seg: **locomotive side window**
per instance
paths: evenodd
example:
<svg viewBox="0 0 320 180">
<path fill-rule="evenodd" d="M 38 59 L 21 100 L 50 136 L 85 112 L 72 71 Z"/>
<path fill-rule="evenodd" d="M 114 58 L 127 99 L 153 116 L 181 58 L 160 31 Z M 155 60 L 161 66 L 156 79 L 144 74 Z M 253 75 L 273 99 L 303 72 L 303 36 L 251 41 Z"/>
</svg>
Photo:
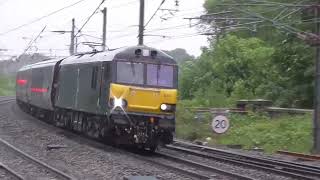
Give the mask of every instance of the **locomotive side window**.
<svg viewBox="0 0 320 180">
<path fill-rule="evenodd" d="M 92 68 L 92 72 L 91 87 L 92 89 L 96 89 L 97 85 L 98 75 L 98 66 L 97 68 L 96 66 Z"/>
<path fill-rule="evenodd" d="M 111 62 L 108 62 L 104 64 L 104 80 L 108 82 L 109 83 L 110 82 L 112 78 L 111 77 Z"/>
</svg>

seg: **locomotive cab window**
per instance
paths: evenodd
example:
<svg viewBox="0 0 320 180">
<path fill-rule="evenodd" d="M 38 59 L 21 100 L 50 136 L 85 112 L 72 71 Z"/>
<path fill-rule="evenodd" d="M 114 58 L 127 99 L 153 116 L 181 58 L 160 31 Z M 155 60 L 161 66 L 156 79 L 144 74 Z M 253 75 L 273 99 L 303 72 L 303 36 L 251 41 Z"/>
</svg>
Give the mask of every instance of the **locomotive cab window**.
<svg viewBox="0 0 320 180">
<path fill-rule="evenodd" d="M 132 84 L 143 85 L 144 81 L 144 75 L 143 77 L 144 71 L 144 67 L 143 63 L 124 62 L 118 62 L 117 65 L 117 82 L 122 83 L 128 84 Z"/>
<path fill-rule="evenodd" d="M 177 71 L 176 67 L 172 65 L 158 64 L 145 63 L 123 62 L 117 62 L 117 66 L 116 81 L 119 83 L 121 83 L 133 85 L 140 85 L 148 87 L 156 87 L 171 88 L 175 88 L 177 83 L 174 81 L 176 81 Z"/>
<path fill-rule="evenodd" d="M 166 65 L 148 64 L 147 65 L 147 85 L 165 87 L 173 87 L 174 69 L 174 67 L 172 66 Z"/>
</svg>

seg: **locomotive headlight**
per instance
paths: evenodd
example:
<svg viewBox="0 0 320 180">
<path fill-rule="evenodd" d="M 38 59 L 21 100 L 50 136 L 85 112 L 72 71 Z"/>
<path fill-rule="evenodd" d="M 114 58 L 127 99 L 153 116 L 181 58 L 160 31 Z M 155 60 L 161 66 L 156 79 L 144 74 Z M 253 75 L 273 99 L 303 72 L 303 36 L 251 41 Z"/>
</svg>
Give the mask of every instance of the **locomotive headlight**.
<svg viewBox="0 0 320 180">
<path fill-rule="evenodd" d="M 117 98 L 115 97 L 111 99 L 110 100 L 110 105 L 115 108 L 118 107 L 122 107 L 123 108 L 127 106 L 127 101 L 121 98 Z"/>
<path fill-rule="evenodd" d="M 161 103 L 160 108 L 162 111 L 171 112 L 175 111 L 175 105 L 163 104 L 162 105 Z"/>
<path fill-rule="evenodd" d="M 123 99 L 119 98 L 120 99 L 115 98 L 114 102 L 114 106 L 117 107 L 123 107 L 124 104 Z"/>
<path fill-rule="evenodd" d="M 160 108 L 162 111 L 166 111 L 168 107 L 166 104 L 161 104 Z"/>
</svg>

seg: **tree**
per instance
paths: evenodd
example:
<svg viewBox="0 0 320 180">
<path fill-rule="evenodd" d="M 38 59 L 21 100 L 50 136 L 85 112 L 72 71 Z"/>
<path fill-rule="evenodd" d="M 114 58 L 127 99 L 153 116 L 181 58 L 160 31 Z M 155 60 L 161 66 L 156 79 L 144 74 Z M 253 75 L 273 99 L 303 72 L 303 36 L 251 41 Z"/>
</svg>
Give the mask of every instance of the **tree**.
<svg viewBox="0 0 320 180">
<path fill-rule="evenodd" d="M 195 57 L 188 54 L 186 50 L 181 48 L 179 48 L 169 51 L 163 51 L 165 52 L 169 55 L 173 57 L 177 62 L 178 64 L 182 63 L 182 62 L 187 60 L 191 60 L 195 59 Z"/>
<path fill-rule="evenodd" d="M 273 71 L 269 69 L 270 65 L 270 61 L 275 49 L 269 47 L 262 41 L 256 38 L 243 39 L 230 35 L 220 40 L 218 44 L 212 44 L 211 48 L 206 52 L 203 53 L 201 57 L 192 63 L 186 63 L 182 66 L 180 82 L 181 92 L 181 98 L 196 98 L 201 99 L 201 97 L 215 97 L 210 93 L 218 94 L 228 98 L 234 97 L 235 94 L 239 93 L 240 89 L 247 93 L 241 96 L 252 97 L 256 96 L 256 88 L 260 86 L 268 77 L 268 72 Z M 208 103 L 212 105 L 214 103 Z"/>
<path fill-rule="evenodd" d="M 307 10 L 302 10 L 298 8 L 289 8 L 282 3 L 293 3 L 288 0 L 259 1 L 207 0 L 204 6 L 209 16 L 202 16 L 202 23 L 208 25 L 210 32 L 215 32 L 216 36 L 212 40 L 211 44 L 195 62 L 183 64 L 180 83 L 181 91 L 181 98 L 196 99 L 201 99 L 201 97 L 209 97 L 213 94 L 219 94 L 228 101 L 236 100 L 242 98 L 266 98 L 272 100 L 278 105 L 286 107 L 295 107 L 308 108 L 312 107 L 314 82 L 313 77 L 314 70 L 313 51 L 305 42 L 297 38 L 298 32 L 308 31 L 309 33 L 314 27 L 312 16 Z M 248 6 L 219 6 L 222 4 L 235 4 L 233 3 L 242 4 L 248 3 L 256 5 Z M 308 0 L 302 3 L 309 4 L 315 1 Z M 260 4 L 270 4 L 266 6 Z"/>
</svg>

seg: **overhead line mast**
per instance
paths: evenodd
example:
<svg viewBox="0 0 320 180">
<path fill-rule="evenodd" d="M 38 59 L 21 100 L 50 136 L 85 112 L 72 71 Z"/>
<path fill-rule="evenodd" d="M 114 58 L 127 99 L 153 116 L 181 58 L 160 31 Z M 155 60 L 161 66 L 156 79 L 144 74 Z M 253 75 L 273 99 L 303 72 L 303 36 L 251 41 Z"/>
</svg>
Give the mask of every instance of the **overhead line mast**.
<svg viewBox="0 0 320 180">
<path fill-rule="evenodd" d="M 75 32 L 75 20 L 73 17 L 72 22 L 72 26 L 71 35 L 70 50 L 69 48 L 70 55 L 74 55 L 75 51 L 75 34 L 74 36 Z"/>
<path fill-rule="evenodd" d="M 103 33 L 103 38 L 102 36 L 103 40 L 102 45 L 102 50 L 105 51 L 106 49 L 106 44 L 107 28 L 107 8 L 104 8 L 102 12 L 103 12 L 103 31 L 102 29 Z"/>
<path fill-rule="evenodd" d="M 139 40 L 138 44 L 141 45 L 145 44 L 144 43 L 144 18 L 145 0 L 140 0 L 140 10 L 139 25 Z"/>
</svg>

